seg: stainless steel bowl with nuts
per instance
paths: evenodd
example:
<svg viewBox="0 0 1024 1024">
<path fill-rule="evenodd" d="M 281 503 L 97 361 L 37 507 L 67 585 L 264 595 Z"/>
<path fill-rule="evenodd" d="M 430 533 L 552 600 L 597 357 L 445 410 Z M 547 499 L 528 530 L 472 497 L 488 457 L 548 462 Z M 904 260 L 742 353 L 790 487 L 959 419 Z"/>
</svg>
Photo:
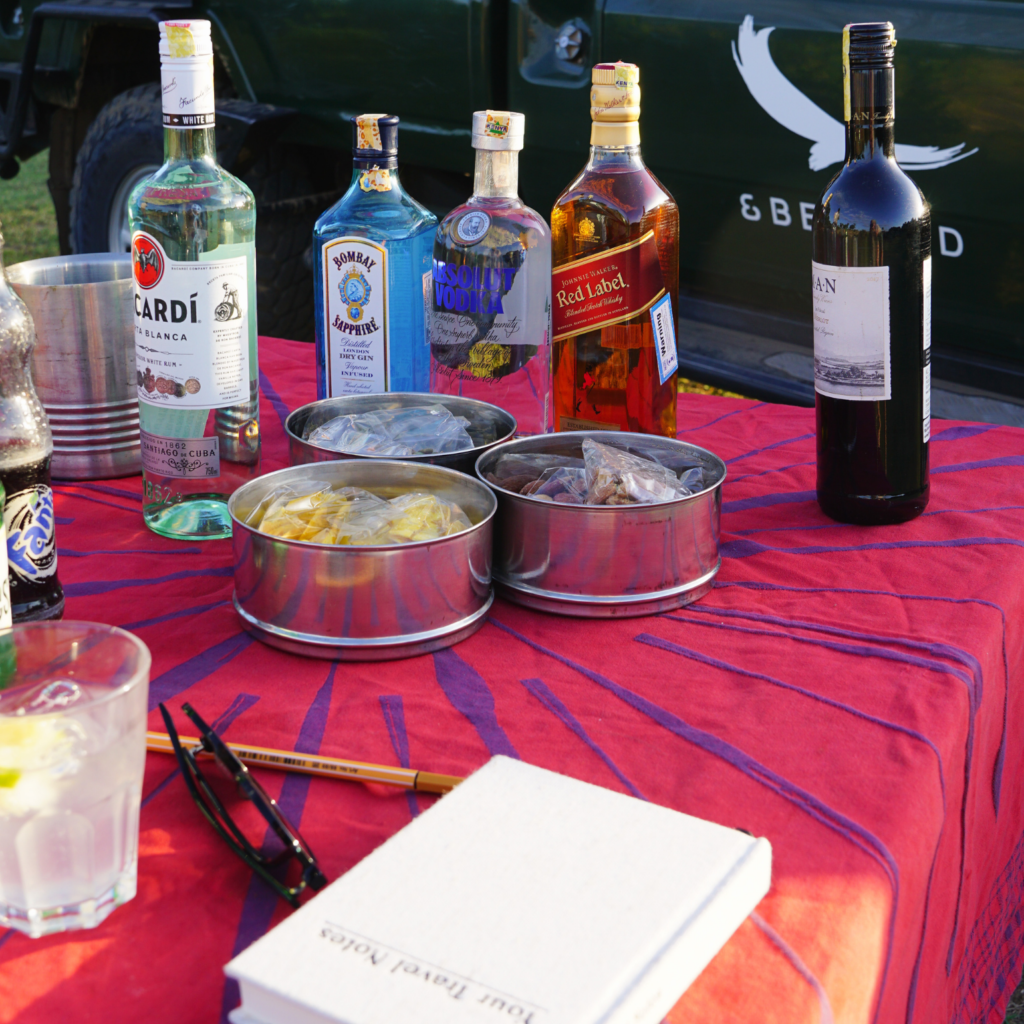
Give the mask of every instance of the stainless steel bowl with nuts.
<svg viewBox="0 0 1024 1024">
<path fill-rule="evenodd" d="M 476 474 L 493 489 L 499 504 L 494 526 L 494 579 L 499 594 L 516 603 L 557 614 L 590 617 L 622 617 L 652 614 L 687 605 L 709 591 L 722 561 L 719 552 L 721 493 L 727 470 L 722 460 L 708 450 L 675 439 L 602 431 L 581 431 L 522 438 L 491 449 L 477 459 Z M 703 475 L 701 490 L 683 497 L 651 503 L 585 504 L 566 494 L 522 494 L 513 489 L 520 479 L 503 488 L 495 471 L 500 460 L 508 456 L 536 455 L 580 459 L 586 438 L 669 465 L 699 465 Z"/>
</svg>

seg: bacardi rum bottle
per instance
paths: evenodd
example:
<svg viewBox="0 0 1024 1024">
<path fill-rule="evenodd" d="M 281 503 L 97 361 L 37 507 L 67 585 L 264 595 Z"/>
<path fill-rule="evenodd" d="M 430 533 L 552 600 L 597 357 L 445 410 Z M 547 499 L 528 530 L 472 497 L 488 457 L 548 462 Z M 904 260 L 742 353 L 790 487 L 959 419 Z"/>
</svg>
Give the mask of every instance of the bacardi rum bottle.
<svg viewBox="0 0 1024 1024">
<path fill-rule="evenodd" d="M 640 152 L 639 124 L 640 100 L 639 69 L 630 63 L 597 64 L 592 71 L 591 114 L 593 120 L 589 163 L 557 200 L 552 211 L 552 300 L 555 430 L 597 429 L 631 431 L 675 436 L 677 365 L 674 318 L 678 307 L 679 216 L 675 201 L 644 164 Z"/>
<path fill-rule="evenodd" d="M 255 202 L 250 190 L 216 163 L 213 53 L 208 20 L 161 22 L 160 38 L 165 164 L 136 187 L 129 201 L 135 293 L 136 360 L 142 449 L 144 522 L 155 532 L 177 539 L 214 539 L 232 535 L 226 500 L 237 487 L 259 474 L 260 448 L 255 280 Z"/>
<path fill-rule="evenodd" d="M 518 197 L 518 156 L 523 147 L 525 119 L 521 113 L 489 111 L 473 113 L 472 145 L 476 151 L 474 192 L 469 201 L 450 212 L 439 226 L 434 244 L 431 292 L 431 392 L 465 396 L 493 403 L 516 416 L 519 434 L 537 434 L 551 431 L 550 370 L 550 298 L 551 276 L 550 232 L 544 219 Z"/>
</svg>

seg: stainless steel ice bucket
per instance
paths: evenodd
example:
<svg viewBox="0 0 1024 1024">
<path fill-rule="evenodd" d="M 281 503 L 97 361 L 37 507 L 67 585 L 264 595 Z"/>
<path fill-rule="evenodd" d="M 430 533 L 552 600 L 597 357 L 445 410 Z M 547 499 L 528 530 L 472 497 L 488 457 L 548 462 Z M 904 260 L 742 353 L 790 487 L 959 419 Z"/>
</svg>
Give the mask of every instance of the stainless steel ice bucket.
<svg viewBox="0 0 1024 1024">
<path fill-rule="evenodd" d="M 31 365 L 35 386 L 50 420 L 54 443 L 52 477 L 60 479 L 91 479 L 129 475 L 141 471 L 138 406 L 135 371 L 131 257 L 127 254 L 87 254 L 26 261 L 7 268 L 8 281 L 28 307 L 35 325 L 36 343 Z"/>
<path fill-rule="evenodd" d="M 397 461 L 355 459 L 298 466 L 276 471 L 245 484 L 232 495 L 227 506 L 233 519 L 234 604 L 246 629 L 268 644 L 296 654 L 343 660 L 385 660 L 407 657 L 450 646 L 479 629 L 494 598 L 491 585 L 491 525 L 497 503 L 491 490 L 476 479 L 443 467 Z M 314 481 L 329 483 L 334 488 L 358 486 L 387 499 L 411 491 L 427 491 L 459 504 L 473 524 L 470 529 L 444 538 L 399 545 L 363 546 L 328 545 L 277 538 L 244 523 L 250 514 L 279 484 L 302 485 Z"/>
<path fill-rule="evenodd" d="M 499 502 L 494 531 L 494 579 L 499 595 L 525 606 L 558 614 L 585 617 L 624 617 L 653 614 L 686 605 L 709 591 L 721 563 L 719 551 L 721 491 L 727 470 L 722 460 L 708 450 L 676 440 L 651 436 L 594 431 L 561 433 L 520 439 L 491 449 L 479 458 L 475 471 L 482 480 L 503 455 L 536 453 L 581 456 L 583 438 L 614 445 L 642 441 L 646 448 L 664 450 L 667 455 L 686 454 L 702 463 L 706 488 L 697 494 L 668 502 L 611 506 L 561 504 L 522 495 L 488 482 Z"/>
</svg>

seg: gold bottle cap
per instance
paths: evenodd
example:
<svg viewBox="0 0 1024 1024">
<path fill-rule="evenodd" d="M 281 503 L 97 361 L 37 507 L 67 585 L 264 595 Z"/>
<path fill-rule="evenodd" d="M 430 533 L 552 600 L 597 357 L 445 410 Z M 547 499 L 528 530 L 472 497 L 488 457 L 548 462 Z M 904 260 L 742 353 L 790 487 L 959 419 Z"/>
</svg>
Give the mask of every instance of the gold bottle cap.
<svg viewBox="0 0 1024 1024">
<path fill-rule="evenodd" d="M 603 63 L 595 65 L 592 72 L 592 86 L 590 95 L 592 124 L 591 145 L 615 147 L 639 144 L 640 87 L 639 82 L 639 68 L 634 64 L 619 61 L 612 63 Z"/>
</svg>

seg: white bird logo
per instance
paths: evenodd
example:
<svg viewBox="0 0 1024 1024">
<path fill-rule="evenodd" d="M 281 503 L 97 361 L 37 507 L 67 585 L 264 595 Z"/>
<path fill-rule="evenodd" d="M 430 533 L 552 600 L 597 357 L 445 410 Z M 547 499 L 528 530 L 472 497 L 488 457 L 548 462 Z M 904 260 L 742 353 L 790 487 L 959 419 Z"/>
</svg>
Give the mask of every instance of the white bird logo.
<svg viewBox="0 0 1024 1024">
<path fill-rule="evenodd" d="M 755 32 L 753 16 L 748 14 L 740 25 L 737 42 L 731 44 L 734 61 L 753 98 L 775 120 L 794 133 L 812 141 L 808 164 L 813 171 L 821 170 L 845 159 L 845 125 L 828 114 L 792 84 L 775 65 L 769 50 L 769 37 L 775 27 L 767 27 Z M 966 142 L 943 150 L 936 146 L 919 146 L 897 143 L 895 149 L 897 162 L 906 170 L 922 170 L 939 168 L 966 158 L 978 152 L 978 147 L 963 153 Z"/>
</svg>

